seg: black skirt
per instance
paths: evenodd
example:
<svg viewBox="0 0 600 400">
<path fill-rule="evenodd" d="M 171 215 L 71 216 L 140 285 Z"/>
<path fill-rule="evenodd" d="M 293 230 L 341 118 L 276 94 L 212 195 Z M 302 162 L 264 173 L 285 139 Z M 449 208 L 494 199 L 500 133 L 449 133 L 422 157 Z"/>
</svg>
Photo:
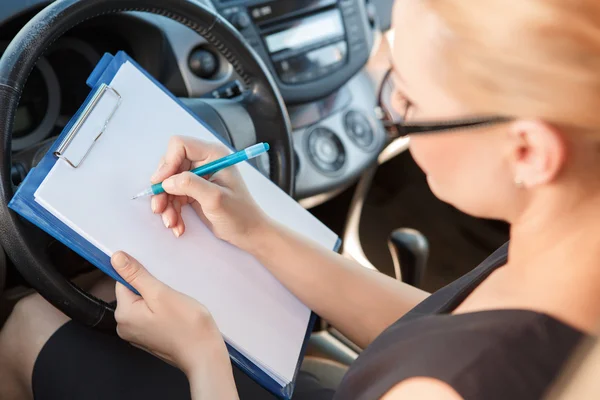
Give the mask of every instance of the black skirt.
<svg viewBox="0 0 600 400">
<path fill-rule="evenodd" d="M 189 383 L 185 375 L 178 369 L 147 353 L 132 346 L 115 335 L 105 334 L 71 321 L 62 326 L 49 340 L 42 349 L 36 361 L 33 372 L 32 383 L 34 398 L 39 400 L 56 399 L 83 399 L 87 400 L 100 399 L 124 400 L 141 399 L 149 400 L 160 399 L 178 400 L 191 398 Z M 293 400 L 311 399 L 320 400 L 330 400 L 333 396 L 333 390 L 321 388 L 317 378 L 312 375 L 302 372 L 298 374 Z M 276 397 L 256 383 L 244 373 L 234 366 L 233 371 L 240 398 L 256 400 L 276 399 Z"/>
</svg>

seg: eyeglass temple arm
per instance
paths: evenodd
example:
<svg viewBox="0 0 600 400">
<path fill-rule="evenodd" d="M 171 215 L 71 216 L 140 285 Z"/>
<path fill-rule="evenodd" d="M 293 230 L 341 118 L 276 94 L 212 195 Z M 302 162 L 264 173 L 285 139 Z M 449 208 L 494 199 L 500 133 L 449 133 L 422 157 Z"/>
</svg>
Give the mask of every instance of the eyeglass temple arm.
<svg viewBox="0 0 600 400">
<path fill-rule="evenodd" d="M 426 133 L 434 133 L 440 131 L 448 131 L 495 124 L 509 121 L 511 118 L 501 117 L 496 117 L 492 118 L 478 118 L 456 121 L 451 122 L 449 121 L 444 121 L 429 123 L 408 123 L 406 124 L 394 122 L 385 122 L 385 126 L 394 126 L 404 135 Z"/>
</svg>

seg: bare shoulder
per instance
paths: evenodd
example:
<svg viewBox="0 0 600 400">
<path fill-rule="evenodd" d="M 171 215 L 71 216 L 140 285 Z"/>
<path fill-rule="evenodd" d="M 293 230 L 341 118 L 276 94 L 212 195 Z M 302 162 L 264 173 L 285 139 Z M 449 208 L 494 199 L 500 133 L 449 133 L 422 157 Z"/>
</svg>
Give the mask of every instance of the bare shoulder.
<svg viewBox="0 0 600 400">
<path fill-rule="evenodd" d="M 423 377 L 416 377 L 405 380 L 399 383 L 387 392 L 382 398 L 382 400 L 402 400 L 409 399 L 432 400 L 462 400 L 462 397 L 450 386 L 444 382 L 433 378 Z"/>
</svg>

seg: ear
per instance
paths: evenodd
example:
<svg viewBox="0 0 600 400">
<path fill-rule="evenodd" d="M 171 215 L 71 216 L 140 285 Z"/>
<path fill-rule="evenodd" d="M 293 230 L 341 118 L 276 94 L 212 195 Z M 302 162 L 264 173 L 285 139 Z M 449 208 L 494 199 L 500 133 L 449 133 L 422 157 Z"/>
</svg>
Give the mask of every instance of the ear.
<svg viewBox="0 0 600 400">
<path fill-rule="evenodd" d="M 511 141 L 511 157 L 516 181 L 520 182 L 526 187 L 531 187 L 546 184 L 555 180 L 563 168 L 566 160 L 568 144 L 563 133 L 553 126 L 538 120 L 519 120 L 512 123 L 509 127 L 509 134 Z"/>
</svg>

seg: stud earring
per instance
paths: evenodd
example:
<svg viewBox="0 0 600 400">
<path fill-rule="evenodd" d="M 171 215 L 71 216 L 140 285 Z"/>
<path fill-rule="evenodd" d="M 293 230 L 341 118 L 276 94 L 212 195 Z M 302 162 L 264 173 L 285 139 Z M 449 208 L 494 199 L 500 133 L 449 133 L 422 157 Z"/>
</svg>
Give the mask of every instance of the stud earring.
<svg viewBox="0 0 600 400">
<path fill-rule="evenodd" d="M 524 188 L 524 181 L 521 179 L 517 177 L 515 177 L 514 182 L 515 186 L 520 189 Z"/>
</svg>

